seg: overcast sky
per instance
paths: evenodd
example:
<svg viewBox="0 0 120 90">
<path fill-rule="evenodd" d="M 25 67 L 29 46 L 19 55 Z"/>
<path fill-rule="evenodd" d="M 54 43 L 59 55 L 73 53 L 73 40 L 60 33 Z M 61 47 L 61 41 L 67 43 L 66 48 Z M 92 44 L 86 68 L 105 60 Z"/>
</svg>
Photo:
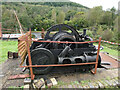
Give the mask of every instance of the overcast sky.
<svg viewBox="0 0 120 90">
<path fill-rule="evenodd" d="M 102 6 L 103 8 L 103 10 L 105 10 L 109 8 L 112 8 L 114 6 L 117 10 L 118 8 L 118 3 L 120 0 L 69 0 L 71 1 L 79 3 L 90 8 L 92 8 L 96 6 Z"/>
</svg>

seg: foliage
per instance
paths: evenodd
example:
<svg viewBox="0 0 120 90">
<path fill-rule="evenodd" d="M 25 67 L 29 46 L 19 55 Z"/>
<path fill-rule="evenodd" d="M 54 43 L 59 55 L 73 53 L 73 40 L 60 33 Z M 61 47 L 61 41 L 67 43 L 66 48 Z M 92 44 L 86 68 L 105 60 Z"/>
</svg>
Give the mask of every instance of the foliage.
<svg viewBox="0 0 120 90">
<path fill-rule="evenodd" d="M 10 2 L 4 3 L 3 1 L 2 6 L 2 20 L 3 24 L 2 24 L 4 28 L 19 28 L 19 27 L 16 21 L 15 16 L 13 12 L 13 10 L 15 10 L 21 23 L 24 28 L 24 30 L 27 30 L 28 28 L 32 28 L 32 30 L 37 29 L 37 30 L 41 30 L 41 28 L 44 28 L 45 30 L 52 25 L 50 24 L 52 23 L 53 26 L 57 22 L 58 23 L 63 23 L 66 17 L 67 20 L 69 18 L 71 13 L 73 13 L 73 16 L 76 10 L 79 11 L 79 8 L 83 8 L 88 9 L 88 8 L 76 3 L 68 2 L 56 2 L 58 3 L 52 2 L 43 2 L 45 3 L 40 2 L 36 3 L 22 2 L 15 3 L 17 2 Z M 47 26 L 43 23 L 46 23 L 47 21 Z M 75 8 L 78 7 L 78 9 Z M 66 13 L 68 14 L 65 14 Z"/>
<path fill-rule="evenodd" d="M 11 29 L 11 28 L 19 30 L 19 26 L 15 18 L 15 16 L 13 12 L 13 10 L 15 10 L 21 23 L 24 30 L 28 30 L 28 28 L 31 28 L 33 32 L 36 28 L 37 31 L 41 31 L 41 28 L 43 28 L 46 30 L 50 27 L 56 24 L 60 24 L 62 23 L 67 24 L 75 28 L 76 29 L 81 30 L 84 28 L 85 28 L 89 29 L 90 35 L 94 38 L 103 37 L 103 39 L 112 41 L 116 42 L 120 42 L 118 37 L 120 37 L 120 32 L 118 31 L 119 25 L 118 19 L 120 19 L 120 17 L 117 12 L 117 11 L 114 7 L 106 11 L 102 10 L 102 6 L 99 6 L 91 8 L 90 9 L 80 4 L 75 3 L 71 2 L 8 2 L 4 3 L 3 1 L 2 6 L 2 27 L 5 28 Z M 91 33 L 93 34 L 90 34 Z"/>
<path fill-rule="evenodd" d="M 89 10 L 86 14 L 86 18 L 88 21 L 89 25 L 96 25 L 100 23 L 103 12 L 102 7 L 100 6 L 96 7 L 95 7 Z"/>
<path fill-rule="evenodd" d="M 77 13 L 76 13 L 72 19 L 72 23 L 73 23 L 75 28 L 79 30 L 81 29 L 79 28 L 84 28 L 88 26 L 87 24 L 87 20 L 85 19 L 84 12 L 79 12 Z"/>
<path fill-rule="evenodd" d="M 73 19 L 73 17 L 77 12 L 75 10 L 72 10 L 68 11 L 66 15 L 65 20 L 69 21 L 72 17 Z"/>
<path fill-rule="evenodd" d="M 56 23 L 56 12 L 54 8 L 52 11 L 52 14 L 51 19 L 55 21 L 53 22 Z"/>
<path fill-rule="evenodd" d="M 120 15 L 115 19 L 114 24 L 115 22 L 114 27 L 114 38 L 117 42 L 118 41 L 119 44 L 120 42 L 120 30 L 119 32 L 120 28 L 120 21 L 119 23 L 120 19 Z"/>
<path fill-rule="evenodd" d="M 58 24 L 62 24 L 64 22 L 65 18 L 65 13 L 62 11 L 61 10 L 58 14 L 57 18 L 57 22 Z"/>
<path fill-rule="evenodd" d="M 83 8 L 87 8 L 88 10 L 88 7 L 86 7 L 80 4 L 72 2 L 56 2 L 58 3 L 54 2 L 39 2 L 35 3 L 31 3 L 31 4 L 40 5 L 45 5 L 57 7 L 68 6 L 79 7 Z"/>
<path fill-rule="evenodd" d="M 113 32 L 109 29 L 105 30 L 102 34 L 102 37 L 105 41 L 106 40 L 110 41 L 111 40 L 113 36 Z"/>
<path fill-rule="evenodd" d="M 110 26 L 111 24 L 112 26 L 112 13 L 110 11 L 106 11 L 104 14 L 103 12 L 101 24 L 105 24 Z"/>
</svg>

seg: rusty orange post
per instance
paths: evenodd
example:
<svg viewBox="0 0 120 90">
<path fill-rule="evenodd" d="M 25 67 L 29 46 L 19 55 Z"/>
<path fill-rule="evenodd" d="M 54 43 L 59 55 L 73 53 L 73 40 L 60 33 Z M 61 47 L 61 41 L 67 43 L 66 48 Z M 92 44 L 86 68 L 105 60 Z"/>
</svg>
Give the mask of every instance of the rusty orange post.
<svg viewBox="0 0 120 90">
<path fill-rule="evenodd" d="M 41 37 L 44 38 L 44 34 L 45 32 L 43 28 L 42 27 Z"/>
<path fill-rule="evenodd" d="M 28 54 L 29 66 L 33 66 L 32 65 L 32 64 L 30 52 L 29 41 L 27 35 L 26 37 L 26 41 Z M 30 67 L 31 80 L 34 80 L 35 74 L 34 76 L 32 67 Z"/>
<path fill-rule="evenodd" d="M 101 38 L 100 36 L 99 41 L 97 53 L 96 61 L 95 70 L 95 75 L 97 71 L 98 60 L 99 58 L 100 46 L 101 42 Z"/>
<path fill-rule="evenodd" d="M 32 33 L 31 35 L 32 31 L 31 33 L 31 28 L 29 28 L 30 36 L 30 40 L 32 38 Z M 32 41 L 30 41 L 30 42 L 31 42 Z"/>
<path fill-rule="evenodd" d="M 29 28 L 30 33 L 31 32 L 31 28 Z"/>
<path fill-rule="evenodd" d="M 2 36 L 2 26 L 0 22 L 0 39 Z"/>
<path fill-rule="evenodd" d="M 101 42 L 101 38 L 100 36 L 99 41 L 97 53 L 96 62 L 95 67 L 95 71 L 90 71 L 94 74 L 96 74 L 97 70 L 98 61 L 99 57 L 100 46 Z"/>
</svg>

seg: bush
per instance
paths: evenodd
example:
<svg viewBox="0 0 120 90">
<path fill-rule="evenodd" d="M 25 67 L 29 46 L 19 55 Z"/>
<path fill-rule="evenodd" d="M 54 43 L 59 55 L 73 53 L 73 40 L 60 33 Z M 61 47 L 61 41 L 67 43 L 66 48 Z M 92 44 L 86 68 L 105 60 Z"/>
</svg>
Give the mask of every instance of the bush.
<svg viewBox="0 0 120 90">
<path fill-rule="evenodd" d="M 113 37 L 113 31 L 112 33 L 111 29 L 109 29 L 105 30 L 102 34 L 102 38 L 105 40 L 111 41 Z"/>
</svg>

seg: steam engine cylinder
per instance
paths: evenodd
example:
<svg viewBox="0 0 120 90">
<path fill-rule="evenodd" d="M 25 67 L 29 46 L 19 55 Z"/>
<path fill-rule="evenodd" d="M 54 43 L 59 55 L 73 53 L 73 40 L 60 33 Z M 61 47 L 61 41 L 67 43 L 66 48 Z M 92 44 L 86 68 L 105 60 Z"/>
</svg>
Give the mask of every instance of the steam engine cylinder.
<svg viewBox="0 0 120 90">
<path fill-rule="evenodd" d="M 68 57 L 59 57 L 59 63 L 62 64 L 70 64 L 79 63 L 83 63 L 96 62 L 96 59 L 97 55 L 89 56 L 91 55 L 85 55 L 83 56 Z M 98 63 L 101 63 L 99 62 L 101 59 L 99 55 Z"/>
</svg>

